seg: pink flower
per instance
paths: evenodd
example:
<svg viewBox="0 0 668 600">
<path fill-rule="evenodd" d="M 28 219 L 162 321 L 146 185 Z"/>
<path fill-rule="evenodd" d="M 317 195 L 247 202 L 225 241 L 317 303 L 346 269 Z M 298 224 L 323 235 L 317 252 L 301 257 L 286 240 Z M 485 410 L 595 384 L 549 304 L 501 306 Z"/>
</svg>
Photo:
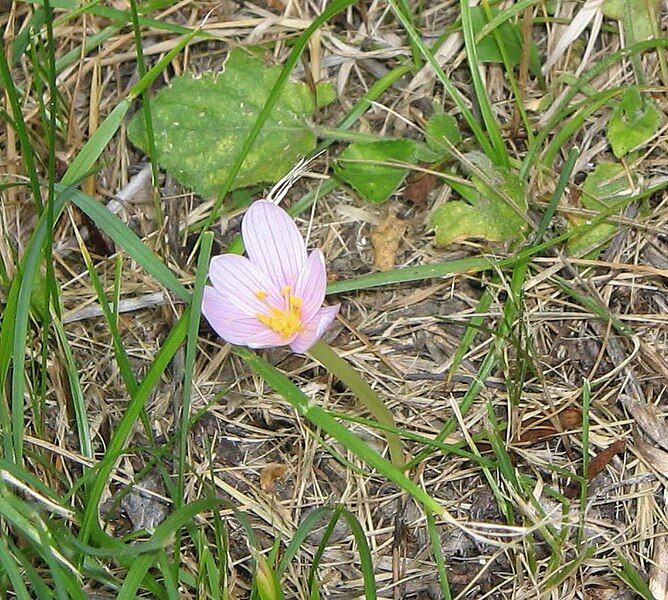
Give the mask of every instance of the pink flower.
<svg viewBox="0 0 668 600">
<path fill-rule="evenodd" d="M 332 323 L 338 313 L 340 305 L 322 307 L 327 282 L 324 257 L 321 251 L 316 249 L 307 256 L 305 242 L 292 218 L 281 208 L 270 202 L 262 200 L 254 202 L 246 213 L 242 222 L 242 236 L 248 258 L 234 254 L 225 254 L 212 258 L 209 270 L 209 278 L 214 287 L 205 286 L 202 304 L 202 313 L 220 337 L 229 343 L 258 349 L 287 345 L 295 352 L 305 352 L 314 345 Z"/>
</svg>

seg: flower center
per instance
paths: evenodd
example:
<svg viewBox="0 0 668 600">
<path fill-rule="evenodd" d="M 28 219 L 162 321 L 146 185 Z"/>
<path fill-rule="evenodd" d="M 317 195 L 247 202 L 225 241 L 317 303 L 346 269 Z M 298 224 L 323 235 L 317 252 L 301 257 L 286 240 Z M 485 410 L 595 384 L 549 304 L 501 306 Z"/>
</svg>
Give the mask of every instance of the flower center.
<svg viewBox="0 0 668 600">
<path fill-rule="evenodd" d="M 293 295 L 291 286 L 284 286 L 281 290 L 281 294 L 285 301 L 285 309 L 279 309 L 266 302 L 267 292 L 261 291 L 256 292 L 256 297 L 265 303 L 269 310 L 269 314 L 256 313 L 256 316 L 262 323 L 280 335 L 282 338 L 287 339 L 291 337 L 302 329 L 302 322 L 301 311 L 303 303 L 302 299 Z"/>
</svg>

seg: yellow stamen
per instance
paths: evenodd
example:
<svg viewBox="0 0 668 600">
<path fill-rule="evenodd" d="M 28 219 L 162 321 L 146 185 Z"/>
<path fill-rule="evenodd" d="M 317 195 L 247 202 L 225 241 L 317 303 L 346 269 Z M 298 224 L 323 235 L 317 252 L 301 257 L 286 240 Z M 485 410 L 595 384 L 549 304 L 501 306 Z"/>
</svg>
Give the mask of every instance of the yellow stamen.
<svg viewBox="0 0 668 600">
<path fill-rule="evenodd" d="M 293 295 L 291 286 L 284 286 L 281 290 L 281 295 L 285 298 L 286 302 L 287 308 L 283 309 L 279 309 L 266 303 L 269 310 L 269 314 L 257 313 L 255 317 L 286 340 L 302 329 L 302 324 L 301 311 L 303 303 L 302 299 Z M 266 291 L 258 291 L 255 296 L 263 302 L 268 295 Z"/>
</svg>

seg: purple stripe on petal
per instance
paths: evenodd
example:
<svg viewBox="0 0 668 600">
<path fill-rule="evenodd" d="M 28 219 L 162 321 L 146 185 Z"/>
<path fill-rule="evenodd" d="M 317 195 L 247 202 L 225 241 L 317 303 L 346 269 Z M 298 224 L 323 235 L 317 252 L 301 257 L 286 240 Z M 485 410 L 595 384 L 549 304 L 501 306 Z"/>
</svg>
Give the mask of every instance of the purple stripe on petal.
<svg viewBox="0 0 668 600">
<path fill-rule="evenodd" d="M 304 321 L 310 321 L 314 316 L 323 303 L 327 284 L 325 262 L 323 254 L 320 250 L 313 250 L 309 256 L 305 265 L 300 274 L 294 287 L 294 295 L 302 299 L 303 303 L 302 308 L 302 317 Z"/>
<path fill-rule="evenodd" d="M 340 305 L 339 304 L 332 306 L 326 306 L 319 309 L 310 321 L 304 324 L 304 329 L 290 344 L 291 350 L 298 353 L 304 353 L 314 345 L 331 325 L 339 311 Z"/>
<path fill-rule="evenodd" d="M 256 349 L 273 347 L 286 344 L 284 340 L 275 332 L 263 324 L 256 318 L 231 303 L 229 299 L 218 293 L 212 286 L 205 286 L 203 295 L 201 312 L 212 327 L 221 338 L 231 344 L 248 346 Z"/>
<path fill-rule="evenodd" d="M 294 221 L 284 210 L 268 201 L 261 200 L 253 203 L 246 213 L 242 222 L 242 237 L 247 254 L 250 259 L 274 284 L 279 290 L 284 286 L 294 284 L 306 261 L 306 250 L 305 243 Z"/>
<path fill-rule="evenodd" d="M 282 301 L 280 294 L 271 281 L 248 258 L 234 254 L 224 254 L 213 258 L 209 268 L 209 277 L 216 291 L 248 316 L 267 312 L 267 304 L 258 298 L 257 292 L 266 292 L 268 301 L 275 305 L 279 305 Z"/>
</svg>

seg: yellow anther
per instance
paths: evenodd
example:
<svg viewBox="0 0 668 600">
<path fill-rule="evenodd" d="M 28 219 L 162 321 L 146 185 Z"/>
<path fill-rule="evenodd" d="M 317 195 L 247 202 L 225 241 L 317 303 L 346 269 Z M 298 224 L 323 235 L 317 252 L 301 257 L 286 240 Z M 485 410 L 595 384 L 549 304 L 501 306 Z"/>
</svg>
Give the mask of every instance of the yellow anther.
<svg viewBox="0 0 668 600">
<path fill-rule="evenodd" d="M 265 291 L 260 290 L 255 292 L 255 296 L 261 301 L 265 300 L 269 294 Z"/>
<path fill-rule="evenodd" d="M 269 314 L 258 313 L 255 317 L 286 340 L 302 329 L 302 320 L 301 311 L 303 303 L 302 299 L 290 294 L 291 290 L 290 286 L 286 286 L 280 291 L 286 298 L 288 306 L 284 309 L 279 309 L 273 306 L 268 306 L 269 310 Z M 255 294 L 262 300 L 259 294 Z"/>
</svg>

